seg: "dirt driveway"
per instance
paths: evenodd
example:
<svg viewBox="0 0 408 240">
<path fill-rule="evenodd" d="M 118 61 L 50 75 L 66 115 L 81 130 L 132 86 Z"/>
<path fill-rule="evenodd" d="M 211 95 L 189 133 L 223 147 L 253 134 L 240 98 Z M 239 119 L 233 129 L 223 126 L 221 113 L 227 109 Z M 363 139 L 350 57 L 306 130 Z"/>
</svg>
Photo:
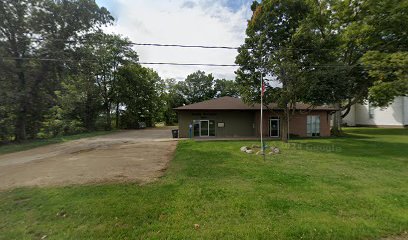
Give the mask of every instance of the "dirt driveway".
<svg viewBox="0 0 408 240">
<path fill-rule="evenodd" d="M 6 189 L 24 186 L 46 186 L 80 184 L 129 181 L 141 183 L 145 183 L 153 181 L 162 175 L 175 150 L 177 142 L 171 136 L 170 128 L 122 131 L 107 135 L 97 137 L 82 139 L 61 144 L 56 144 L 25 151 L 0 156 L 0 189 Z"/>
</svg>

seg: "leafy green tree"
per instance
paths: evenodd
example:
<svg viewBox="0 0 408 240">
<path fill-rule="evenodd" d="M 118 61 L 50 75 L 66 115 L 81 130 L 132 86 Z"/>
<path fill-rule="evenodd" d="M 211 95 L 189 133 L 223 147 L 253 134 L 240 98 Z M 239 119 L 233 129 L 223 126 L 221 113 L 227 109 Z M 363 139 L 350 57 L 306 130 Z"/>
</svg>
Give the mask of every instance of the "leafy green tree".
<svg viewBox="0 0 408 240">
<path fill-rule="evenodd" d="M 390 105 L 397 96 L 404 96 L 408 95 L 408 52 L 383 53 L 378 51 L 369 51 L 360 59 L 369 70 L 369 75 L 375 79 L 374 85 L 370 88 L 370 102 L 382 107 Z"/>
<path fill-rule="evenodd" d="M 215 81 L 211 74 L 207 75 L 203 71 L 199 71 L 188 76 L 186 80 L 178 82 L 174 79 L 167 79 L 165 82 L 165 89 L 162 98 L 164 100 L 163 111 L 164 122 L 168 125 L 172 125 L 178 121 L 176 112 L 172 109 L 185 105 L 211 99 L 215 97 L 221 97 L 225 96 L 238 97 L 239 93 L 238 85 L 233 80 L 217 79 Z"/>
<path fill-rule="evenodd" d="M 332 93 L 332 87 L 325 85 L 326 89 L 320 88 L 321 84 L 338 84 L 325 74 L 329 71 L 315 66 L 329 65 L 335 62 L 336 56 L 332 51 L 327 51 L 336 43 L 336 39 L 331 33 L 330 29 L 325 28 L 330 19 L 326 10 L 328 2 L 322 1 L 318 2 L 298 0 L 265 0 L 261 3 L 255 2 L 251 7 L 253 14 L 246 31 L 247 37 L 244 44 L 240 47 L 236 62 L 240 67 L 237 71 L 237 82 L 240 86 L 240 92 L 244 101 L 251 104 L 260 102 L 260 95 L 261 75 L 266 79 L 265 105 L 274 101 L 284 110 L 282 140 L 287 141 L 288 132 L 287 119 L 290 115 L 290 109 L 294 108 L 296 102 L 306 100 L 313 104 L 317 104 L 336 100 L 336 93 Z M 306 93 L 310 86 L 315 86 L 315 91 L 326 97 L 318 98 Z"/>
<path fill-rule="evenodd" d="M 98 87 L 93 80 L 96 78 L 87 72 L 78 72 L 66 78 L 63 83 L 62 90 L 57 92 L 58 104 L 62 112 L 61 114 L 63 118 L 67 123 L 72 122 L 80 122 L 82 127 L 88 131 L 92 131 L 96 130 L 96 121 L 100 113 L 103 109 L 102 99 L 100 95 Z M 72 133 L 73 131 L 68 131 Z M 85 69 L 81 70 L 85 71 Z"/>
<path fill-rule="evenodd" d="M 116 127 L 119 127 L 119 102 L 118 98 L 119 96 L 117 84 L 117 71 L 120 66 L 131 63 L 136 63 L 138 60 L 138 56 L 135 50 L 133 50 L 130 40 L 117 35 L 106 34 L 98 31 L 97 33 L 88 35 L 86 44 L 83 48 L 93 55 L 92 59 L 97 60 L 93 67 L 96 69 L 94 74 L 95 82 L 98 87 L 105 113 L 105 129 L 110 130 L 112 126 L 111 113 L 114 104 L 116 107 Z"/>
<path fill-rule="evenodd" d="M 214 98 L 216 93 L 214 89 L 214 78 L 211 73 L 207 75 L 204 71 L 197 71 L 187 76 L 186 80 L 180 83 L 179 87 L 186 100 L 186 103 L 189 104 L 195 103 L 207 100 Z"/>
<path fill-rule="evenodd" d="M 0 75 L 0 143 L 5 142 L 11 141 L 14 133 L 15 111 L 15 106 L 12 101 L 13 97 L 13 91 L 14 83 L 8 79 L 13 79 L 14 75 L 11 69 L 12 63 L 8 61 L 0 61 L 0 68 L 2 72 Z M 0 56 L 1 54 L 1 46 L 0 49 Z"/>
<path fill-rule="evenodd" d="M 13 107 L 15 118 L 13 122 L 14 128 L 14 137 L 16 141 L 26 140 L 28 136 L 32 138 L 36 136 L 43 118 L 48 109 L 54 105 L 54 92 L 60 88 L 60 83 L 65 71 L 66 66 L 63 61 L 39 61 L 29 60 L 29 58 L 54 59 L 63 59 L 71 56 L 72 50 L 71 42 L 75 42 L 84 34 L 94 31 L 104 25 L 110 23 L 113 19 L 105 8 L 101 8 L 92 0 L 80 0 L 64 1 L 42 0 L 31 1 L 27 0 L 5 0 L 0 2 L 0 51 L 12 65 L 7 63 L 7 68 L 2 64 L 2 71 L 12 70 L 13 75 L 6 80 L 11 82 L 13 94 L 10 100 Z"/>
<path fill-rule="evenodd" d="M 178 122 L 177 115 L 175 111 L 172 109 L 182 106 L 187 103 L 186 102 L 186 101 L 181 90 L 182 88 L 182 83 L 178 82 L 174 79 L 166 79 L 165 82 L 165 86 L 163 94 L 161 98 L 164 100 L 163 107 L 163 119 L 167 126 L 168 125 L 173 125 L 173 124 Z"/>
<path fill-rule="evenodd" d="M 346 116 L 349 112 L 352 105 L 369 99 L 372 104 L 384 107 L 390 104 L 395 97 L 407 94 L 403 81 L 400 77 L 393 77 L 385 79 L 380 78 L 380 75 L 396 76 L 396 73 L 404 68 L 399 64 L 404 61 L 402 58 L 407 48 L 408 41 L 405 29 L 408 27 L 408 1 L 388 0 L 381 1 L 369 0 L 364 0 L 360 1 L 332 1 L 331 7 L 333 14 L 333 19 L 330 23 L 335 27 L 334 31 L 337 34 L 341 44 L 338 48 L 339 56 L 339 62 L 350 67 L 350 71 L 342 81 L 346 82 L 346 87 L 342 88 L 345 96 L 338 104 L 339 108 L 346 111 L 342 116 Z M 334 131 L 340 131 L 339 127 L 341 122 L 340 114 L 335 114 L 334 123 Z M 388 61 L 398 55 L 391 67 L 387 67 Z M 383 74 L 377 74 L 380 70 Z"/>
<path fill-rule="evenodd" d="M 259 102 L 259 89 L 261 72 L 271 81 L 277 81 L 281 87 L 277 88 L 269 85 L 266 95 L 266 103 L 274 101 L 284 108 L 299 101 L 316 105 L 334 103 L 340 110 L 335 115 L 334 133 L 340 131 L 341 111 L 345 111 L 343 117 L 348 113 L 352 105 L 367 99 L 380 106 L 388 105 L 397 95 L 406 95 L 406 75 L 402 68 L 406 61 L 406 55 L 403 51 L 408 48 L 408 41 L 406 31 L 408 20 L 408 1 L 385 0 L 380 2 L 372 0 L 352 1 L 322 0 L 317 1 L 275 0 L 265 0 L 260 3 L 255 2 L 252 6 L 253 16 L 248 23 L 246 43 L 240 48 L 236 62 L 241 66 L 237 72 L 237 81 L 241 87 L 241 94 L 244 100 L 250 103 Z"/>
<path fill-rule="evenodd" d="M 148 127 L 152 127 L 159 116 L 162 102 L 160 96 L 162 83 L 161 79 L 157 73 L 151 69 L 143 67 L 138 64 L 128 64 L 119 68 L 118 73 L 118 83 L 117 87 L 119 94 L 119 100 L 124 110 L 123 114 L 121 117 L 121 126 L 125 128 L 139 128 L 138 122 L 145 122 Z"/>
<path fill-rule="evenodd" d="M 239 97 L 239 88 L 235 81 L 231 80 L 221 79 L 217 79 L 216 81 L 215 79 L 215 84 L 214 89 L 216 93 L 216 97 L 222 97 L 226 96 L 235 97 Z"/>
<path fill-rule="evenodd" d="M 386 107 L 393 101 L 395 97 L 408 95 L 407 73 L 406 71 L 408 60 L 408 36 L 407 32 L 408 26 L 408 0 L 387 0 L 381 1 L 365 0 L 360 3 L 360 22 L 362 27 L 357 32 L 364 36 L 362 43 L 365 47 L 362 56 L 357 60 L 363 65 L 364 69 L 372 80 L 372 85 L 369 86 L 368 98 L 372 104 L 382 107 Z"/>
</svg>

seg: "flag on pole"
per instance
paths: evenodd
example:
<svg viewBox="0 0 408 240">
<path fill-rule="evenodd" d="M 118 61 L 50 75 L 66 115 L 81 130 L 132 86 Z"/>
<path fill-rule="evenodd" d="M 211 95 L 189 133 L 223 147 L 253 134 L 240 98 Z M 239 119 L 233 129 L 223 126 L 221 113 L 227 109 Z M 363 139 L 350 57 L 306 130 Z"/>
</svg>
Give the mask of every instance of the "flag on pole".
<svg viewBox="0 0 408 240">
<path fill-rule="evenodd" d="M 261 79 L 262 83 L 261 82 L 262 86 L 261 93 L 261 97 L 265 96 L 264 95 L 265 89 L 265 85 L 263 79 Z"/>
</svg>

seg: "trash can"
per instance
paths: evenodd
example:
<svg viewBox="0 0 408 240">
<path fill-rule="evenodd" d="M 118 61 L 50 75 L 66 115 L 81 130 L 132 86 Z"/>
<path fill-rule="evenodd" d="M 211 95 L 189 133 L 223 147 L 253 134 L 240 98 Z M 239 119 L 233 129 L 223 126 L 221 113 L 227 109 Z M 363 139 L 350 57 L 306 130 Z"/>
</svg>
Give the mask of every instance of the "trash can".
<svg viewBox="0 0 408 240">
<path fill-rule="evenodd" d="M 172 134 L 173 138 L 178 138 L 179 130 L 177 129 L 173 130 L 172 129 Z"/>
</svg>

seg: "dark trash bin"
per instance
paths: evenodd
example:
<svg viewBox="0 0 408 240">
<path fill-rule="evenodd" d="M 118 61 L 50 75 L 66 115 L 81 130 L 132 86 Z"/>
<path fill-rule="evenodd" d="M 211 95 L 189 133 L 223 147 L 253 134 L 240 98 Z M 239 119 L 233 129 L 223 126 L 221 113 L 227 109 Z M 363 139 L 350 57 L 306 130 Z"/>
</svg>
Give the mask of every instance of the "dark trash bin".
<svg viewBox="0 0 408 240">
<path fill-rule="evenodd" d="M 178 138 L 179 132 L 179 130 L 177 129 L 173 130 L 172 129 L 172 134 L 173 138 Z"/>
</svg>

